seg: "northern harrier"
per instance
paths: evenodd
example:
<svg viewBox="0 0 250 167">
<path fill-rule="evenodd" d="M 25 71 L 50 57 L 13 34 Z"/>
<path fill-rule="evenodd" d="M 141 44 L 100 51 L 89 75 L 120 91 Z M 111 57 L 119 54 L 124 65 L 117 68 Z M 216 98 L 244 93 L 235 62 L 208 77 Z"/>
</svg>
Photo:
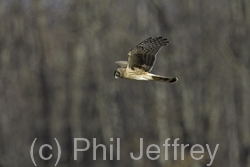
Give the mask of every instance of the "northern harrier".
<svg viewBox="0 0 250 167">
<path fill-rule="evenodd" d="M 114 73 L 115 79 L 122 78 L 138 80 L 145 80 L 147 81 L 152 80 L 173 83 L 177 82 L 179 80 L 175 77 L 168 77 L 157 75 L 150 73 L 154 65 L 155 60 L 157 54 L 162 46 L 166 46 L 169 42 L 168 39 L 160 37 L 154 38 L 151 37 L 139 43 L 136 47 L 129 51 L 128 56 L 128 61 L 117 61 L 116 64 L 120 66 Z"/>
</svg>

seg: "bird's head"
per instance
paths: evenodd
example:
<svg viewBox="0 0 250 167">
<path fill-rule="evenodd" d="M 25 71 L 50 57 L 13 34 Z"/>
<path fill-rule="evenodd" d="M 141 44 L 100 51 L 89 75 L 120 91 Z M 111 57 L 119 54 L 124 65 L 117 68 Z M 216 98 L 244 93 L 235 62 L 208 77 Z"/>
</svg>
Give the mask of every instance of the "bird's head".
<svg viewBox="0 0 250 167">
<path fill-rule="evenodd" d="M 114 75 L 115 79 L 122 78 L 123 76 L 123 69 L 119 68 L 115 70 Z"/>
<path fill-rule="evenodd" d="M 121 77 L 121 74 L 119 70 L 117 70 L 119 69 L 115 70 L 114 75 L 115 79 L 117 79 Z"/>
</svg>

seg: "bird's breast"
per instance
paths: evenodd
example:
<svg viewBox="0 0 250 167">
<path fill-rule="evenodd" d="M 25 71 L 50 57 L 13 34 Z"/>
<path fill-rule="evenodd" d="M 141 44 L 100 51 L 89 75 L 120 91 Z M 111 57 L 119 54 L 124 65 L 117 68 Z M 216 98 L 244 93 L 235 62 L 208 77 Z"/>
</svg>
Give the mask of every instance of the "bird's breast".
<svg viewBox="0 0 250 167">
<path fill-rule="evenodd" d="M 142 70 L 137 68 L 134 69 L 134 70 L 127 68 L 124 74 L 124 78 L 138 80 L 152 80 L 152 77 L 148 74 L 149 73 Z"/>
</svg>

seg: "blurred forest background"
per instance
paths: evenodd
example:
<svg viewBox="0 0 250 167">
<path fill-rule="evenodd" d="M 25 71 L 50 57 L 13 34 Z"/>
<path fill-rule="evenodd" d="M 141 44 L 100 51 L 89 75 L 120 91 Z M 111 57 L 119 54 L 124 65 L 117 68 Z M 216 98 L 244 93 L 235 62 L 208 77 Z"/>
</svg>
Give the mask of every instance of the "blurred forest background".
<svg viewBox="0 0 250 167">
<path fill-rule="evenodd" d="M 30 156 L 30 147 L 33 140 L 37 138 L 34 151 L 35 162 L 39 166 L 54 166 L 57 156 L 57 148 L 54 138 L 59 141 L 62 151 L 62 156 L 57 166 L 125 167 L 129 166 L 138 167 L 205 167 L 210 161 L 208 154 L 201 160 L 197 161 L 192 159 L 187 148 L 184 160 L 173 160 L 173 149 L 169 148 L 169 159 L 164 161 L 164 150 L 162 145 L 166 138 L 171 138 L 171 143 L 176 138 L 180 138 L 179 144 L 202 144 L 207 152 L 205 144 L 209 144 L 213 153 L 216 144 L 220 144 L 212 166 L 229 167 L 250 167 L 250 74 L 250 0 L 151 0 L 126 0 L 71 0 L 0 0 L 0 167 L 33 166 Z M 128 51 L 143 40 L 150 37 L 164 36 L 172 42 L 169 46 L 161 48 L 152 73 L 178 77 L 179 81 L 174 85 L 154 82 L 144 82 L 125 80 L 114 80 L 113 73 L 117 67 L 114 62 L 118 60 L 126 60 Z M 139 141 L 140 137 L 144 138 L 144 152 L 149 144 L 158 144 L 161 149 L 161 157 L 157 160 L 149 160 L 145 155 L 141 160 L 135 161 L 130 158 L 129 153 L 133 152 L 139 156 Z M 74 162 L 73 149 L 74 138 L 87 138 L 92 145 L 88 151 L 78 153 L 78 160 Z M 109 160 L 109 146 L 111 142 L 116 147 L 116 138 L 121 138 L 121 160 Z M 102 149 L 98 149 L 96 162 L 93 158 L 93 138 L 97 138 L 97 143 L 107 145 L 107 160 L 102 160 Z M 53 151 L 45 147 L 44 152 L 45 157 L 53 153 L 52 159 L 48 161 L 41 160 L 38 151 L 41 144 L 49 144 L 53 145 Z M 84 142 L 78 142 L 78 148 L 85 148 Z M 114 137 L 114 142 L 109 141 Z"/>
</svg>

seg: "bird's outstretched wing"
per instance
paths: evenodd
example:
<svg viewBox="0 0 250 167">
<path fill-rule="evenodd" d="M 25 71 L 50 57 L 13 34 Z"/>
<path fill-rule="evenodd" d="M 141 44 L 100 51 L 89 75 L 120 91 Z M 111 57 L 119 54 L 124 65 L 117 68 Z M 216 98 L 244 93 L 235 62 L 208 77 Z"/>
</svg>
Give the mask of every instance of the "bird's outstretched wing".
<svg viewBox="0 0 250 167">
<path fill-rule="evenodd" d="M 152 70 L 156 57 L 157 54 L 161 47 L 166 45 L 169 43 L 168 39 L 161 37 L 153 38 L 151 37 L 145 40 L 140 43 L 135 47 L 128 53 L 128 67 L 132 69 L 135 67 L 139 68 L 147 72 L 149 72 Z"/>
<path fill-rule="evenodd" d="M 127 61 L 116 61 L 115 63 L 121 67 L 122 68 L 126 68 L 128 63 Z"/>
</svg>

